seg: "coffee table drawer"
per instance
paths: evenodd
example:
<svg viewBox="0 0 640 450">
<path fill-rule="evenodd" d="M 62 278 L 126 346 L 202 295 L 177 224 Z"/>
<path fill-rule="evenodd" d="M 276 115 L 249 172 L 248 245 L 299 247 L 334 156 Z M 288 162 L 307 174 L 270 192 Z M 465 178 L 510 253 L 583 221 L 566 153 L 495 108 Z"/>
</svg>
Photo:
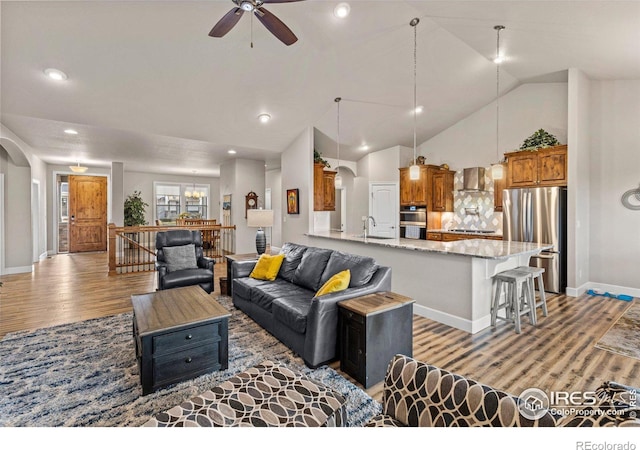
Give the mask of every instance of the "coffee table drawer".
<svg viewBox="0 0 640 450">
<path fill-rule="evenodd" d="M 220 336 L 219 322 L 215 322 L 204 325 L 187 328 L 176 331 L 158 335 L 153 337 L 153 351 L 155 356 L 174 352 L 180 349 L 202 345 L 205 341 L 214 340 L 219 340 Z"/>
<path fill-rule="evenodd" d="M 220 369 L 219 356 L 219 342 L 210 342 L 208 345 L 196 347 L 176 353 L 154 358 L 153 364 L 154 382 L 157 386 L 173 380 L 178 380 L 192 376 L 200 371 L 211 371 Z"/>
</svg>

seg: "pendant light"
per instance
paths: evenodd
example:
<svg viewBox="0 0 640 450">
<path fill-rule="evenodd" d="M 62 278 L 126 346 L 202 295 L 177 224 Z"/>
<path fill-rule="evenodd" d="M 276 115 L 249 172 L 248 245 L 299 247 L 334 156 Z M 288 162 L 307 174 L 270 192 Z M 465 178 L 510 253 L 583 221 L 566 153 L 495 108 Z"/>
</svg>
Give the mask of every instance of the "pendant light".
<svg viewBox="0 0 640 450">
<path fill-rule="evenodd" d="M 342 100 L 339 96 L 333 100 L 337 103 L 337 158 L 338 162 L 336 168 L 336 175 L 334 180 L 334 184 L 336 188 L 342 188 L 342 178 L 339 173 L 340 159 L 340 101 Z"/>
<path fill-rule="evenodd" d="M 503 61 L 502 55 L 500 53 L 500 31 L 506 28 L 500 24 L 493 27 L 496 31 L 497 36 L 496 47 L 496 58 L 493 60 L 496 65 L 496 154 L 498 162 L 497 164 L 492 165 L 491 172 L 493 180 L 503 179 L 504 175 L 504 168 L 502 164 L 502 159 L 499 153 L 499 115 L 500 111 L 499 107 L 500 87 L 500 65 Z"/>
<path fill-rule="evenodd" d="M 420 168 L 417 164 L 417 157 L 416 153 L 417 149 L 417 139 L 416 135 L 417 117 L 417 26 L 419 22 L 419 18 L 415 18 L 410 21 L 410 25 L 414 28 L 414 72 L 413 70 L 414 78 L 413 112 L 414 122 L 414 131 L 413 136 L 414 140 L 413 151 L 413 162 L 409 170 L 410 180 L 420 180 Z"/>
</svg>

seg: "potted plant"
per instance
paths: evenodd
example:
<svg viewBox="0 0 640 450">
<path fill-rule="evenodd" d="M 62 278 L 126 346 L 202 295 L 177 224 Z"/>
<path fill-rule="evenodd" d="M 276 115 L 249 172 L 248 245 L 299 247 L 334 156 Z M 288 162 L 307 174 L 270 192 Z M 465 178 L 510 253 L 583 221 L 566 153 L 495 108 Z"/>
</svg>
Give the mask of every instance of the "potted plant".
<svg viewBox="0 0 640 450">
<path fill-rule="evenodd" d="M 325 168 L 330 168 L 330 165 L 327 160 L 323 159 L 321 155 L 318 151 L 314 149 L 314 163 L 321 164 L 323 164 Z"/>
<path fill-rule="evenodd" d="M 125 200 L 124 205 L 124 226 L 137 226 L 146 225 L 145 215 L 146 209 L 149 205 L 142 199 L 140 191 L 134 191 L 134 193 L 129 195 Z"/>
<path fill-rule="evenodd" d="M 540 129 L 533 134 L 524 141 L 519 150 L 525 150 L 534 151 L 541 148 L 549 147 L 559 145 L 559 142 L 555 136 L 547 132 L 543 129 Z"/>
</svg>

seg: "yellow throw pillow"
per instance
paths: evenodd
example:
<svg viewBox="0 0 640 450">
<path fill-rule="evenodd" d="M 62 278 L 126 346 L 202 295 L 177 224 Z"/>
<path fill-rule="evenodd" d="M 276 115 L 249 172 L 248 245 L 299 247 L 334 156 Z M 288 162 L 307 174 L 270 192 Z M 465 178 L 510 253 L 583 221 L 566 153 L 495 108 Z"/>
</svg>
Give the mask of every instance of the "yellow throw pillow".
<svg viewBox="0 0 640 450">
<path fill-rule="evenodd" d="M 327 294 L 344 290 L 348 288 L 350 281 L 350 270 L 348 269 L 334 275 L 328 280 L 323 285 L 316 293 L 315 297 L 318 297 Z"/>
<path fill-rule="evenodd" d="M 274 255 L 262 254 L 251 273 L 249 277 L 261 280 L 274 281 L 279 271 L 285 256 L 284 254 Z"/>
</svg>

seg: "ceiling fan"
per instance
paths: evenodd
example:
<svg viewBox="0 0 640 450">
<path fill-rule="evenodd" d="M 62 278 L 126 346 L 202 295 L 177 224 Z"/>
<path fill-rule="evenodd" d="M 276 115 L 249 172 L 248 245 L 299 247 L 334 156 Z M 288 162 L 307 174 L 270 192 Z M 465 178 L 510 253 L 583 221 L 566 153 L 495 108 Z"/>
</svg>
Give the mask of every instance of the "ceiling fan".
<svg viewBox="0 0 640 450">
<path fill-rule="evenodd" d="M 238 22 L 245 12 L 253 12 L 256 17 L 269 31 L 286 45 L 290 45 L 296 42 L 297 38 L 293 32 L 279 19 L 274 15 L 262 6 L 266 3 L 287 3 L 303 0 L 231 0 L 237 6 L 220 19 L 210 32 L 208 36 L 215 37 L 222 37 L 228 33 Z"/>
</svg>

